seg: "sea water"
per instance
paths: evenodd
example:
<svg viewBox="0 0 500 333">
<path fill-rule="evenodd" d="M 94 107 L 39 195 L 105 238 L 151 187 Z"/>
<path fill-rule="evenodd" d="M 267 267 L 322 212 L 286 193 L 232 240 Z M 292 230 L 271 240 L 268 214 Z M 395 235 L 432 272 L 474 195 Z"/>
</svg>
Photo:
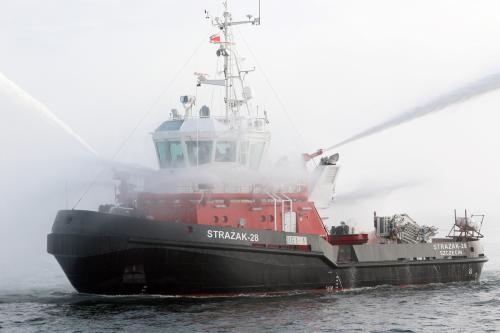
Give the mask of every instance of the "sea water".
<svg viewBox="0 0 500 333">
<path fill-rule="evenodd" d="M 500 271 L 485 271 L 479 282 L 457 283 L 399 287 L 383 286 L 334 292 L 302 292 L 298 291 L 278 294 L 240 295 L 229 297 L 181 297 L 154 295 L 110 296 L 77 294 L 60 274 L 55 278 L 38 280 L 34 278 L 29 285 L 0 289 L 0 332 L 209 332 L 491 332 L 500 331 Z"/>
</svg>

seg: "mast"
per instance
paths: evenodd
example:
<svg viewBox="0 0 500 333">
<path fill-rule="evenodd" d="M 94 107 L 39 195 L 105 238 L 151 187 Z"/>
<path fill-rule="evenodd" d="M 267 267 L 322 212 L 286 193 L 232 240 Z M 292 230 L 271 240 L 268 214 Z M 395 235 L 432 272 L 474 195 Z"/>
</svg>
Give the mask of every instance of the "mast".
<svg viewBox="0 0 500 333">
<path fill-rule="evenodd" d="M 231 52 L 227 52 L 227 47 L 231 41 L 229 37 L 228 29 L 230 18 L 230 14 L 228 11 L 227 0 L 223 2 L 224 10 L 223 14 L 224 20 L 223 29 L 224 39 L 224 43 L 221 43 L 220 47 L 223 52 L 221 53 L 224 57 L 224 64 L 225 86 L 225 95 L 224 99 L 225 105 L 225 116 L 226 122 L 229 122 L 230 102 L 230 88 L 232 83 L 230 79 L 231 75 Z"/>
<path fill-rule="evenodd" d="M 247 15 L 248 20 L 244 21 L 232 21 L 232 17 L 228 7 L 228 1 L 226 0 L 223 3 L 223 11 L 222 18 L 216 17 L 212 20 L 212 24 L 222 32 L 223 37 L 222 41 L 218 40 L 214 43 L 220 44 L 216 54 L 224 57 L 223 66 L 224 80 L 207 80 L 203 75 L 199 75 L 198 80 L 198 84 L 208 84 L 224 86 L 224 108 L 225 114 L 224 119 L 227 124 L 235 125 L 236 116 L 241 105 L 245 104 L 247 110 L 250 117 L 250 108 L 247 101 L 251 98 L 250 88 L 245 87 L 244 80 L 242 76 L 256 69 L 246 70 L 241 70 L 236 53 L 233 47 L 233 38 L 231 26 L 236 25 L 249 23 L 253 25 L 260 25 L 260 18 L 255 18 L 251 15 Z M 241 95 L 240 99 L 238 93 L 234 84 L 234 79 L 238 79 L 240 83 Z M 208 12 L 204 11 L 209 19 Z M 260 0 L 259 2 L 259 15 L 260 13 Z"/>
</svg>

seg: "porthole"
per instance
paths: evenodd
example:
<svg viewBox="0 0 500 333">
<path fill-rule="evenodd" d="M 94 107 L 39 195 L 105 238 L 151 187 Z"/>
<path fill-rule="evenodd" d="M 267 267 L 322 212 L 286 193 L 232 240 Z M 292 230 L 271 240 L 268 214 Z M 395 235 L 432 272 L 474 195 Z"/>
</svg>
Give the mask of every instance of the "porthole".
<svg viewBox="0 0 500 333">
<path fill-rule="evenodd" d="M 260 221 L 263 222 L 267 221 L 266 220 L 266 216 L 265 215 L 261 215 L 260 217 Z"/>
<path fill-rule="evenodd" d="M 213 216 L 212 220 L 214 223 L 218 223 L 219 221 L 219 220 L 218 216 Z"/>
<path fill-rule="evenodd" d="M 223 216 L 222 221 L 223 223 L 227 223 L 228 221 L 228 217 L 227 216 Z"/>
<path fill-rule="evenodd" d="M 272 222 L 274 221 L 274 216 L 273 215 L 269 215 L 269 221 Z"/>
</svg>

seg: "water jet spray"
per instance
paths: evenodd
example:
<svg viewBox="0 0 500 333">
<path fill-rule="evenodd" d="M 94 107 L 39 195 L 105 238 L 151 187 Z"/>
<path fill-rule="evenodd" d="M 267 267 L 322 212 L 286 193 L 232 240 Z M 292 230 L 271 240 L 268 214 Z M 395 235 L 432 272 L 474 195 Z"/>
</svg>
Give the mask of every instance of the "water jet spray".
<svg viewBox="0 0 500 333">
<path fill-rule="evenodd" d="M 67 124 L 60 119 L 47 107 L 13 82 L 0 72 L 0 90 L 8 93 L 18 99 L 28 104 L 29 107 L 37 111 L 42 114 L 45 118 L 49 120 L 55 124 L 81 144 L 85 149 L 91 153 L 96 156 L 98 155 L 97 151 L 93 148 L 67 125 Z"/>
<path fill-rule="evenodd" d="M 381 123 L 364 130 L 342 141 L 323 150 L 324 152 L 335 149 L 348 143 L 353 142 L 408 122 L 427 115 L 444 110 L 449 106 L 460 103 L 489 92 L 500 88 L 500 73 L 496 73 L 482 78 L 466 85 L 434 98 L 422 105 L 412 108 L 389 119 Z"/>
</svg>

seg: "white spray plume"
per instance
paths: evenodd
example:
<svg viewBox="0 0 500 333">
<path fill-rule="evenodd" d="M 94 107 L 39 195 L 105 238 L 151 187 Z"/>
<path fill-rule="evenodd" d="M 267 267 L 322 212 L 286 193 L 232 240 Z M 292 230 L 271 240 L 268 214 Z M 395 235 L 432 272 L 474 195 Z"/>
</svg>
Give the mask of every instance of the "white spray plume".
<svg viewBox="0 0 500 333">
<path fill-rule="evenodd" d="M 28 104 L 32 109 L 37 111 L 49 120 L 58 126 L 68 134 L 76 140 L 88 151 L 97 156 L 98 154 L 96 150 L 94 149 L 86 142 L 65 123 L 61 120 L 54 114 L 43 104 L 37 100 L 13 82 L 0 72 L 0 90 L 4 91 L 10 94 L 20 100 Z"/>
<path fill-rule="evenodd" d="M 382 197 L 390 194 L 396 191 L 407 188 L 411 188 L 422 185 L 426 181 L 422 180 L 408 180 L 406 181 L 395 182 L 390 184 L 374 184 L 373 182 L 368 185 L 363 185 L 353 190 L 346 192 L 339 192 L 336 196 L 335 194 L 334 202 L 344 204 L 349 203 L 353 203 L 361 200 L 368 199 L 375 197 Z"/>
<path fill-rule="evenodd" d="M 325 151 L 334 149 L 346 144 L 380 132 L 438 111 L 441 111 L 451 105 L 463 102 L 474 97 L 481 95 L 500 88 L 500 73 L 496 73 L 485 77 L 432 99 L 428 102 L 420 106 L 415 107 L 402 113 L 379 124 L 371 127 L 332 146 L 328 147 Z"/>
</svg>

